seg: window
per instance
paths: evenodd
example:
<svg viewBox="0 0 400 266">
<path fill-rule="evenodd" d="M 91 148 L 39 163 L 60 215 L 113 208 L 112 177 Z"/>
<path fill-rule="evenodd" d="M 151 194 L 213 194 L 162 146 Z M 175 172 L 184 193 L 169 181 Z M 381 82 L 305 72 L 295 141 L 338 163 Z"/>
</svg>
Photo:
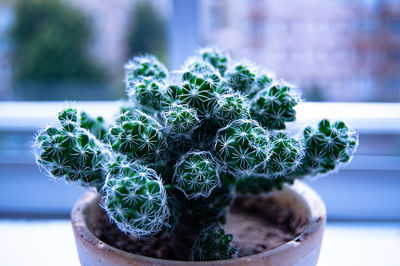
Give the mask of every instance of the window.
<svg viewBox="0 0 400 266">
<path fill-rule="evenodd" d="M 57 112 L 64 106 L 64 100 L 76 100 L 75 105 L 93 115 L 100 114 L 110 119 L 117 108 L 116 101 L 123 97 L 124 89 L 121 81 L 123 70 L 122 65 L 131 55 L 127 38 L 132 35 L 132 43 L 150 49 L 142 51 L 155 53 L 166 61 L 171 68 L 179 68 L 193 51 L 202 45 L 217 45 L 230 51 L 234 59 L 247 58 L 274 71 L 277 76 L 297 84 L 308 101 L 297 107 L 299 122 L 313 121 L 322 116 L 348 120 L 360 133 L 360 148 L 352 164 L 338 174 L 309 183 L 320 192 L 328 207 L 331 220 L 400 220 L 400 212 L 398 187 L 400 187 L 400 73 L 398 28 L 400 4 L 395 1 L 349 1 L 333 0 L 328 2 L 309 0 L 303 2 L 258 0 L 232 1 L 158 0 L 144 1 L 152 7 L 136 7 L 136 1 L 125 1 L 117 4 L 107 1 L 99 5 L 93 1 L 59 1 L 68 7 L 68 12 L 86 23 L 90 38 L 77 38 L 83 48 L 63 59 L 64 64 L 72 64 L 54 75 L 57 64 L 46 60 L 48 69 L 41 69 L 42 53 L 30 55 L 32 67 L 20 73 L 13 67 L 17 62 L 10 50 L 17 47 L 14 26 L 18 24 L 18 6 L 15 1 L 0 4 L 0 215 L 4 217 L 55 215 L 67 217 L 72 203 L 81 193 L 80 189 L 49 181 L 35 166 L 31 148 L 34 133 L 45 123 L 53 123 Z M 138 43 L 134 41 L 144 36 L 130 28 L 132 15 L 140 8 L 149 16 L 161 18 L 159 23 L 148 25 L 157 38 Z M 39 48 L 58 47 L 59 43 L 47 44 L 48 39 L 58 32 L 48 26 L 48 36 L 32 36 Z M 165 43 L 164 47 L 151 47 L 156 43 Z M 57 7 L 51 6 L 48 12 L 54 14 Z M 25 2 L 30 9 L 38 8 Z M 72 34 L 62 39 L 77 37 Z M 76 67 L 81 71 L 70 71 Z"/>
</svg>

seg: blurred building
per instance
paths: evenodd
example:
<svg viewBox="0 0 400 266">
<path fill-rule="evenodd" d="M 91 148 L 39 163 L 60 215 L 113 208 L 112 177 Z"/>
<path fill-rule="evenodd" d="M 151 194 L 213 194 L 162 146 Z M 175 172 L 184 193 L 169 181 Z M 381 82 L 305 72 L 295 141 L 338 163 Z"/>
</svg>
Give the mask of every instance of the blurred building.
<svg viewBox="0 0 400 266">
<path fill-rule="evenodd" d="M 385 0 L 360 0 L 356 1 L 336 0 L 321 1 L 317 0 L 294 1 L 290 0 L 250 0 L 246 1 L 210 0 L 202 0 L 203 24 L 202 30 L 205 43 L 216 44 L 229 50 L 236 59 L 247 58 L 274 71 L 278 77 L 282 77 L 299 85 L 308 99 L 316 100 L 363 101 L 396 101 L 400 100 L 400 2 Z"/>
</svg>

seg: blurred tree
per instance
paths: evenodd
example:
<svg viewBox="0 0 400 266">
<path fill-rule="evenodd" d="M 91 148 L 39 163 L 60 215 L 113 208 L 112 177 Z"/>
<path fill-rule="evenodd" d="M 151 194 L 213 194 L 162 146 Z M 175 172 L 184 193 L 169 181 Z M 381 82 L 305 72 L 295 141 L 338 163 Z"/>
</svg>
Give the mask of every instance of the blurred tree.
<svg viewBox="0 0 400 266">
<path fill-rule="evenodd" d="M 147 1 L 139 1 L 134 8 L 128 36 L 129 52 L 129 56 L 148 53 L 154 54 L 160 60 L 166 63 L 166 26 L 163 18 L 159 12 Z"/>
<path fill-rule="evenodd" d="M 11 32 L 11 37 L 14 47 L 15 78 L 16 82 L 56 82 L 68 80 L 77 81 L 93 81 L 98 82 L 104 80 L 104 72 L 95 64 L 92 61 L 87 54 L 86 48 L 91 35 L 91 30 L 83 14 L 78 10 L 58 0 L 19 0 L 16 5 L 16 22 Z"/>
</svg>

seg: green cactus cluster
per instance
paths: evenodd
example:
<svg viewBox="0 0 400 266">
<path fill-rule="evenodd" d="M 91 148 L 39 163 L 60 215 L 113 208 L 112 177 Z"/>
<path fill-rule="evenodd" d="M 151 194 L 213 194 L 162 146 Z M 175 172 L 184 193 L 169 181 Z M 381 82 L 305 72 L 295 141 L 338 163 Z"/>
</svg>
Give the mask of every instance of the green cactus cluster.
<svg viewBox="0 0 400 266">
<path fill-rule="evenodd" d="M 224 229 L 212 228 L 206 228 L 200 233 L 198 237 L 195 241 L 191 251 L 191 256 L 193 260 L 200 261 L 211 261 L 228 259 L 237 257 L 239 251 L 235 247 L 230 244 L 234 236 L 230 234 L 225 234 Z"/>
<path fill-rule="evenodd" d="M 215 47 L 207 47 L 198 51 L 198 57 L 200 58 L 204 61 L 210 63 L 214 68 L 218 70 L 221 76 L 223 76 L 226 70 L 228 69 L 230 58 L 228 53 L 219 49 Z"/>
<path fill-rule="evenodd" d="M 171 134 L 183 135 L 187 135 L 193 132 L 199 125 L 200 121 L 197 115 L 197 111 L 184 105 L 173 105 L 170 109 L 164 112 L 164 117 L 166 126 Z"/>
<path fill-rule="evenodd" d="M 76 109 L 68 108 L 59 113 L 59 126 L 50 126 L 40 131 L 36 138 L 35 147 L 37 162 L 50 176 L 69 182 L 95 187 L 98 191 L 102 206 L 119 229 L 133 237 L 160 237 L 178 232 L 186 225 L 197 238 L 187 249 L 192 251 L 192 260 L 214 260 L 234 258 L 240 251 L 240 247 L 234 247 L 231 243 L 233 236 L 225 233 L 223 229 L 228 213 L 237 193 L 248 194 L 266 193 L 294 183 L 297 179 L 330 173 L 344 166 L 351 160 L 358 143 L 357 135 L 349 126 L 340 121 L 332 123 L 328 120 L 322 120 L 317 127 L 308 126 L 302 132 L 290 131 L 296 118 L 296 107 L 301 99 L 297 89 L 261 68 L 248 63 L 233 62 L 227 53 L 216 48 L 201 48 L 180 70 L 169 73 L 166 67 L 153 56 L 138 56 L 131 59 L 125 66 L 126 89 L 129 99 L 112 121 L 106 121 L 101 117 L 93 118 L 84 112 L 78 113 Z"/>
<path fill-rule="evenodd" d="M 186 196 L 189 199 L 200 197 L 208 198 L 213 189 L 219 184 L 220 180 L 219 181 L 218 164 L 210 152 L 202 151 L 204 152 L 192 152 L 186 153 L 176 165 L 175 170 L 174 179 L 176 187 L 182 191 Z"/>
<path fill-rule="evenodd" d="M 120 122 L 111 127 L 109 131 L 111 140 L 111 147 L 115 152 L 126 155 L 129 158 L 134 161 L 139 161 L 145 164 L 158 162 L 164 157 L 167 146 L 162 128 L 162 126 L 153 118 L 137 110 L 133 110 L 132 112 L 127 111 L 119 115 Z"/>
<path fill-rule="evenodd" d="M 141 78 L 146 77 L 152 77 L 158 80 L 165 79 L 168 75 L 168 71 L 166 67 L 160 62 L 159 62 L 157 58 L 151 55 L 147 55 L 141 56 L 134 57 L 130 60 L 124 65 L 125 73 L 125 82 L 128 87 L 132 81 L 134 82 Z"/>
<path fill-rule="evenodd" d="M 268 129 L 285 129 L 285 123 L 294 121 L 296 118 L 296 113 L 294 108 L 300 101 L 299 95 L 296 89 L 291 86 L 286 84 L 272 83 L 271 85 L 257 93 L 252 100 L 250 109 L 252 117 L 256 120 L 261 123 L 261 125 Z"/>
<path fill-rule="evenodd" d="M 350 129 L 344 122 L 340 121 L 333 123 L 326 119 L 319 122 L 317 129 L 310 126 L 305 129 L 303 133 L 303 140 L 305 148 L 305 157 L 301 165 L 296 172 L 296 175 L 303 176 L 314 176 L 322 174 L 327 174 L 340 168 L 347 164 L 351 160 L 352 156 L 356 149 L 358 144 L 358 137 L 354 130 Z"/>
<path fill-rule="evenodd" d="M 96 139 L 96 137 L 87 130 L 79 125 L 78 120 L 77 111 L 69 108 L 59 113 L 58 119 L 61 125 L 57 127 L 48 126 L 37 135 L 34 147 L 37 162 L 51 177 L 63 179 L 68 182 L 76 182 L 84 186 L 91 186 L 98 187 L 103 184 L 107 173 L 103 168 L 112 155 L 101 142 Z"/>
<path fill-rule="evenodd" d="M 116 224 L 121 231 L 130 233 L 138 237 L 145 236 L 150 236 L 161 231 L 164 227 L 169 216 L 169 210 L 167 206 L 167 194 L 160 178 L 155 170 L 133 163 L 129 163 L 123 166 L 119 167 L 114 172 L 108 176 L 102 191 L 105 195 L 103 205 L 109 216 Z"/>
<path fill-rule="evenodd" d="M 214 152 L 222 165 L 233 174 L 242 175 L 250 175 L 259 168 L 265 166 L 269 159 L 271 152 L 271 142 L 269 138 L 270 134 L 255 121 L 253 120 L 244 120 L 240 119 L 233 122 L 227 126 L 221 129 L 217 133 L 214 148 Z"/>
</svg>

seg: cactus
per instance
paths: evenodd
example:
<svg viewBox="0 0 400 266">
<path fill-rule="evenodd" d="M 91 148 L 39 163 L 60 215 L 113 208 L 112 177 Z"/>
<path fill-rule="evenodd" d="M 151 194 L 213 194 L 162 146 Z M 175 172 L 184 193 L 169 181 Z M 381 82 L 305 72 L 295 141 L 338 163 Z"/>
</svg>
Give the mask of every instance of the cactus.
<svg viewBox="0 0 400 266">
<path fill-rule="evenodd" d="M 294 121 L 296 113 L 294 107 L 299 103 L 300 99 L 296 90 L 290 86 L 286 84 L 273 83 L 271 86 L 259 92 L 252 100 L 250 109 L 252 118 L 256 120 L 268 129 L 285 129 L 285 123 Z"/>
<path fill-rule="evenodd" d="M 155 163 L 163 158 L 166 147 L 166 142 L 162 130 L 162 126 L 153 118 L 135 109 L 131 114 L 127 111 L 121 114 L 118 119 L 122 122 L 110 128 L 110 133 L 111 145 L 114 151 L 128 156 L 132 160 L 142 161 L 144 163 Z"/>
<path fill-rule="evenodd" d="M 59 113 L 58 118 L 61 126 L 57 127 L 47 127 L 36 136 L 34 147 L 37 163 L 45 169 L 49 176 L 56 178 L 61 178 L 68 182 L 76 182 L 84 186 L 88 186 L 101 187 L 104 182 L 107 172 L 103 169 L 111 154 L 102 143 L 101 143 L 88 131 L 80 126 L 77 122 L 77 110 L 69 108 Z"/>
<path fill-rule="evenodd" d="M 358 145 L 358 137 L 353 129 L 349 128 L 344 122 L 338 121 L 332 124 L 329 120 L 325 119 L 318 124 L 318 128 L 314 128 L 310 126 L 305 129 L 303 133 L 303 140 L 305 147 L 305 157 L 301 166 L 295 175 L 301 176 L 326 174 L 342 167 L 350 161 Z"/>
<path fill-rule="evenodd" d="M 218 170 L 218 165 L 210 152 L 191 152 L 184 155 L 178 163 L 176 164 L 174 178 L 176 187 L 182 191 L 186 196 L 189 199 L 200 197 L 208 198 L 211 192 L 220 182 Z"/>
<path fill-rule="evenodd" d="M 266 168 L 266 172 L 268 176 L 274 179 L 278 177 L 286 177 L 291 175 L 295 170 L 299 168 L 302 163 L 304 155 L 304 151 L 301 142 L 296 138 L 291 136 L 286 132 L 279 132 L 271 137 L 272 149 L 271 156 Z"/>
<path fill-rule="evenodd" d="M 236 120 L 224 128 L 220 129 L 217 133 L 216 139 L 214 145 L 214 152 L 221 163 L 224 166 L 233 174 L 245 175 L 249 175 L 258 168 L 264 166 L 269 159 L 271 150 L 269 137 L 269 133 L 264 129 L 254 120 Z"/>
<path fill-rule="evenodd" d="M 138 103 L 135 105 L 151 108 L 158 111 L 162 110 L 166 103 L 166 89 L 164 84 L 153 77 L 144 77 L 142 78 L 130 83 L 127 89 L 127 93 L 129 98 L 132 102 L 136 102 Z"/>
<path fill-rule="evenodd" d="M 245 119 L 250 117 L 249 105 L 245 97 L 239 93 L 235 92 L 230 94 L 226 94 L 222 96 L 218 99 L 218 104 L 216 108 L 216 114 L 221 122 L 220 124 L 224 126 L 232 122 L 239 119 Z"/>
<path fill-rule="evenodd" d="M 205 228 L 199 235 L 194 244 L 192 248 L 191 256 L 193 260 L 208 261 L 228 259 L 237 257 L 237 249 L 229 243 L 233 240 L 233 235 L 229 234 L 225 234 L 224 229 Z"/>
<path fill-rule="evenodd" d="M 147 55 L 143 56 L 138 56 L 134 57 L 130 60 L 124 65 L 125 71 L 125 82 L 128 87 L 132 81 L 133 82 L 140 78 L 147 77 L 152 77 L 156 79 L 165 79 L 168 74 L 166 67 L 155 57 L 151 55 Z"/>
<path fill-rule="evenodd" d="M 168 111 L 164 112 L 164 118 L 166 127 L 171 134 L 183 135 L 192 133 L 199 125 L 200 121 L 197 115 L 197 111 L 193 108 L 189 108 L 183 105 L 176 105 L 171 107 Z"/>
<path fill-rule="evenodd" d="M 241 92 L 246 94 L 251 90 L 255 83 L 256 79 L 256 71 L 251 68 L 253 67 L 246 65 L 248 64 L 238 64 L 229 69 L 225 75 L 227 82 L 230 87 L 236 91 Z"/>
<path fill-rule="evenodd" d="M 104 208 L 109 216 L 116 224 L 121 231 L 126 232 L 136 237 L 146 236 L 150 236 L 160 232 L 169 216 L 169 210 L 167 204 L 167 197 L 165 189 L 160 178 L 154 170 L 134 163 L 131 163 L 122 167 L 113 174 L 108 176 L 103 188 L 104 198 Z"/>
<path fill-rule="evenodd" d="M 198 53 L 202 60 L 209 63 L 215 68 L 218 70 L 222 77 L 223 76 L 224 76 L 226 70 L 227 70 L 230 59 L 228 54 L 225 52 L 215 47 L 206 47 L 208 48 L 200 49 Z"/>
<path fill-rule="evenodd" d="M 307 126 L 299 135 L 288 127 L 287 122 L 294 122 L 296 118 L 296 106 L 301 100 L 297 89 L 261 68 L 242 63 L 232 63 L 227 53 L 216 48 L 205 48 L 200 50 L 178 71 L 170 73 L 153 55 L 133 57 L 125 66 L 126 91 L 129 99 L 112 121 L 105 122 L 101 117 L 93 118 L 84 112 L 78 113 L 77 109 L 67 108 L 58 114 L 59 125 L 46 127 L 38 133 L 34 145 L 37 162 L 50 176 L 87 187 L 96 187 L 101 201 L 101 205 L 118 228 L 132 237 L 172 239 L 183 232 L 191 234 L 185 254 L 191 253 L 191 260 L 215 260 L 235 258 L 241 250 L 231 245 L 233 236 L 224 232 L 223 227 L 227 219 L 227 215 L 237 193 L 248 194 L 265 193 L 282 188 L 308 176 L 326 175 L 343 167 L 350 161 L 358 145 L 357 135 L 349 126 L 340 121 L 332 123 L 324 118 L 317 127 Z"/>
</svg>

